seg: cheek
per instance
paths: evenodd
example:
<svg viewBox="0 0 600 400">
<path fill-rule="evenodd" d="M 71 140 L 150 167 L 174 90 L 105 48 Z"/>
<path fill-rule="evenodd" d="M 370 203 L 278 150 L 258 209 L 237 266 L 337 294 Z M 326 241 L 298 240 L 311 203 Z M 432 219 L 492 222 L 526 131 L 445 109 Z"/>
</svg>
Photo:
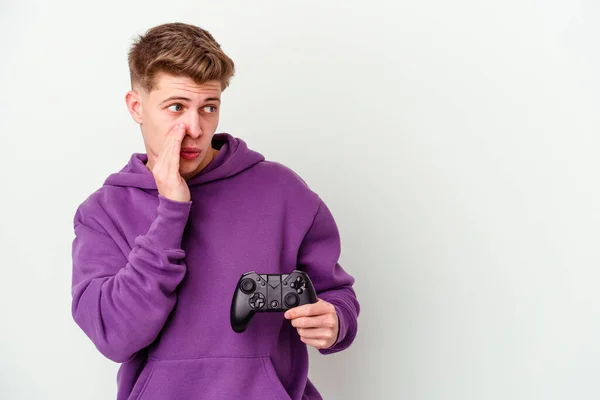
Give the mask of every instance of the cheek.
<svg viewBox="0 0 600 400">
<path fill-rule="evenodd" d="M 203 132 L 204 131 L 212 132 L 217 128 L 219 121 L 219 116 L 218 114 L 208 118 L 204 119 L 202 125 Z"/>
<path fill-rule="evenodd" d="M 161 115 L 156 117 L 152 121 L 152 125 L 151 129 L 153 140 L 156 144 L 157 142 L 160 147 L 161 146 L 166 137 L 169 133 L 170 129 L 173 125 L 173 121 Z"/>
<path fill-rule="evenodd" d="M 164 113 L 160 113 L 154 117 L 153 122 L 154 126 L 154 130 L 158 138 L 159 137 L 166 137 L 169 132 L 170 127 L 173 125 L 173 119 L 169 115 Z"/>
<path fill-rule="evenodd" d="M 144 133 L 144 139 L 146 143 L 149 148 L 155 155 L 159 154 L 166 137 L 164 130 L 161 124 L 157 124 L 156 121 L 150 121 L 146 120 L 146 122 L 143 127 Z"/>
</svg>

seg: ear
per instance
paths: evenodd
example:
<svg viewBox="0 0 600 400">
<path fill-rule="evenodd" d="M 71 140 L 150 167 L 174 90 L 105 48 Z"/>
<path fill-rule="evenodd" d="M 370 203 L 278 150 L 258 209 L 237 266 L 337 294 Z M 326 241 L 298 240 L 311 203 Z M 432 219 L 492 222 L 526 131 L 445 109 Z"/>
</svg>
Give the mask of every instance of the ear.
<svg viewBox="0 0 600 400">
<path fill-rule="evenodd" d="M 142 124 L 143 120 L 143 111 L 142 104 L 141 99 L 142 101 L 140 94 L 136 91 L 132 90 L 128 91 L 125 97 L 126 104 L 130 114 L 135 121 L 139 124 Z"/>
</svg>

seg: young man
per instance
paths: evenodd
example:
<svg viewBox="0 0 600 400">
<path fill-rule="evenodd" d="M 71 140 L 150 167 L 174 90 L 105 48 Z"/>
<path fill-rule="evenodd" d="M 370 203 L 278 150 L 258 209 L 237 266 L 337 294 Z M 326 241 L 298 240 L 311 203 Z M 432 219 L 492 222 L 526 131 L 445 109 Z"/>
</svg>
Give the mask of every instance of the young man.
<svg viewBox="0 0 600 400">
<path fill-rule="evenodd" d="M 354 279 L 339 266 L 340 240 L 335 221 L 325 204 L 293 171 L 249 149 L 243 141 L 227 134 L 216 134 L 222 94 L 234 72 L 234 64 L 206 30 L 178 22 L 152 28 L 135 42 L 128 55 L 132 86 L 125 99 L 131 115 L 141 128 L 146 154 L 133 154 L 125 168 L 107 178 L 104 185 L 79 206 L 74 219 L 72 310 L 74 319 L 103 355 L 122 364 L 117 375 L 118 399 L 170 400 L 201 399 L 318 399 L 322 398 L 308 378 L 307 343 L 326 355 L 348 348 L 356 336 L 359 307 L 353 287 Z M 230 308 L 234 291 L 241 275 L 252 270 L 262 274 L 285 274 L 297 269 L 306 272 L 314 285 L 319 302 L 300 306 L 283 313 L 257 313 L 243 333 L 234 333 L 230 321 Z"/>
</svg>

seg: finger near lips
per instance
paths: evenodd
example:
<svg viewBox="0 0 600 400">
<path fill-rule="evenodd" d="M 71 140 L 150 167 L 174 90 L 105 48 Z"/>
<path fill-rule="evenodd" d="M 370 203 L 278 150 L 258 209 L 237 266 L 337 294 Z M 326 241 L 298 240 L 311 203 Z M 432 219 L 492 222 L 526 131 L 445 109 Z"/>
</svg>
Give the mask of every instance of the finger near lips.
<svg viewBox="0 0 600 400">
<path fill-rule="evenodd" d="M 158 158 L 159 162 L 165 159 L 165 155 L 170 153 L 170 144 L 172 144 L 173 138 L 172 140 L 173 136 L 172 134 L 173 130 L 171 130 L 163 142 L 157 158 Z"/>
<path fill-rule="evenodd" d="M 163 144 L 157 160 L 157 166 L 164 166 L 164 173 L 168 175 L 173 171 L 177 171 L 178 173 L 179 168 L 180 148 L 182 140 L 183 134 L 185 131 L 183 128 L 183 124 L 177 124 L 169 132 Z"/>
<path fill-rule="evenodd" d="M 177 161 L 177 167 L 178 167 L 180 155 L 181 144 L 185 135 L 185 124 L 176 124 L 171 128 L 167 134 L 159 152 L 155 157 L 156 158 L 155 165 L 165 164 L 167 166 L 172 165 L 173 161 Z M 175 152 L 177 152 L 177 157 L 175 157 Z M 178 144 L 177 147 L 173 145 Z"/>
<path fill-rule="evenodd" d="M 179 172 L 179 167 L 181 154 L 181 145 L 183 137 L 182 131 L 184 133 L 183 125 L 181 125 L 176 129 L 176 133 L 172 137 L 172 146 L 170 150 L 170 164 L 173 168 L 173 170 Z"/>
<path fill-rule="evenodd" d="M 161 151 L 159 155 L 158 160 L 156 165 L 160 171 L 166 170 L 163 172 L 168 172 L 170 164 L 169 159 L 172 153 L 172 149 L 174 145 L 173 139 L 171 137 L 167 137 L 167 138 L 163 144 Z"/>
<path fill-rule="evenodd" d="M 184 124 L 178 124 L 174 130 L 171 136 L 175 147 L 171 149 L 172 153 L 172 161 L 176 161 L 177 164 L 179 164 L 180 160 L 181 144 L 182 146 L 183 138 L 185 137 L 186 129 Z"/>
<path fill-rule="evenodd" d="M 182 140 L 185 135 L 185 124 L 179 124 L 174 126 L 169 136 L 173 138 L 176 141 L 182 141 Z"/>
</svg>

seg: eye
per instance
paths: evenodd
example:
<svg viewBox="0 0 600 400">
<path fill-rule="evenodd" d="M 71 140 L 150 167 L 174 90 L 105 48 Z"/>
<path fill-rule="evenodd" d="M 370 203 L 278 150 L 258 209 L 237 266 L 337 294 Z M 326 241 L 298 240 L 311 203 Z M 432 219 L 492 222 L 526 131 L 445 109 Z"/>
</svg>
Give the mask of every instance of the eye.
<svg viewBox="0 0 600 400">
<path fill-rule="evenodd" d="M 173 112 L 177 112 L 177 113 L 183 110 L 183 105 L 179 103 L 176 103 L 168 107 L 168 111 L 169 110 Z"/>
<path fill-rule="evenodd" d="M 213 113 L 217 111 L 217 107 L 212 105 L 208 105 L 208 106 L 203 107 L 203 110 L 209 113 Z"/>
</svg>

